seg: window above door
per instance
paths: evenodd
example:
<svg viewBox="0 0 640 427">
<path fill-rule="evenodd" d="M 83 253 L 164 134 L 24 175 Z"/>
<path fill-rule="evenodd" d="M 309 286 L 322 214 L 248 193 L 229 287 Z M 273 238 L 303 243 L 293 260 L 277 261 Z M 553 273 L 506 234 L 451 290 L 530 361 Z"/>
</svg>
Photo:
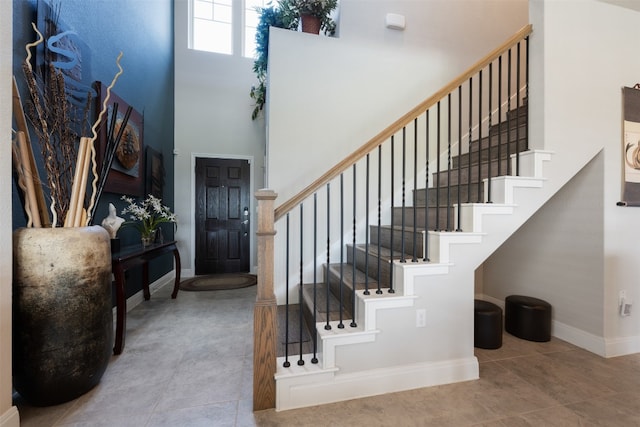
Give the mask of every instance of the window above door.
<svg viewBox="0 0 640 427">
<path fill-rule="evenodd" d="M 189 48 L 204 51 L 230 55 L 235 55 L 253 58 L 255 54 L 255 33 L 259 18 L 256 8 L 263 7 L 268 0 L 189 0 Z"/>
</svg>

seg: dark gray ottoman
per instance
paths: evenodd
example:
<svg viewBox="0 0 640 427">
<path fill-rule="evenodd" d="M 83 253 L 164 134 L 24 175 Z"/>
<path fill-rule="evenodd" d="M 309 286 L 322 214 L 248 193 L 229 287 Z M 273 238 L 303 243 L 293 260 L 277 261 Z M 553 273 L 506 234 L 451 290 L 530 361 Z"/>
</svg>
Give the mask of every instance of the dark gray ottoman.
<svg viewBox="0 0 640 427">
<path fill-rule="evenodd" d="M 502 309 L 498 306 L 490 302 L 476 299 L 474 301 L 474 346 L 479 348 L 488 349 L 496 349 L 502 347 Z"/>
<path fill-rule="evenodd" d="M 551 305 L 546 301 L 533 297 L 518 295 L 511 295 L 505 298 L 505 330 L 516 337 L 531 341 L 542 342 L 546 342 L 550 340 L 551 334 Z"/>
</svg>

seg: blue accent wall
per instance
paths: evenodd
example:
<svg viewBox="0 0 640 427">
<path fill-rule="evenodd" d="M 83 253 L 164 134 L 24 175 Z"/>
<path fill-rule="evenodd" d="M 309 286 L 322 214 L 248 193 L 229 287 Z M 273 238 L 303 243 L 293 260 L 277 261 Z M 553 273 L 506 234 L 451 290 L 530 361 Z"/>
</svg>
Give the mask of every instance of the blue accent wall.
<svg viewBox="0 0 640 427">
<path fill-rule="evenodd" d="M 116 60 L 119 53 L 123 53 L 121 64 L 124 70 L 113 90 L 124 100 L 144 115 L 144 146 L 153 148 L 163 155 L 166 174 L 164 181 L 163 203 L 173 208 L 174 194 L 173 184 L 174 180 L 173 153 L 174 143 L 174 12 L 172 0 L 58 0 L 50 3 L 59 6 L 59 18 L 66 28 L 75 31 L 87 47 L 90 59 L 82 73 L 89 72 L 91 81 L 100 81 L 108 85 L 118 70 Z M 27 96 L 21 65 L 26 56 L 25 45 L 36 40 L 37 36 L 30 25 L 37 22 L 38 0 L 13 0 L 13 66 L 23 100 Z M 125 206 L 119 194 L 105 193 L 95 212 L 95 223 L 99 224 L 108 213 L 108 203 L 113 203 L 119 213 Z M 13 198 L 13 229 L 26 225 L 26 221 L 16 187 L 14 185 Z M 172 259 L 169 255 L 151 263 L 151 281 L 170 271 Z M 132 227 L 121 229 L 118 234 L 124 246 L 139 242 L 139 233 Z M 39 145 L 34 140 L 33 147 L 37 160 L 40 164 Z M 141 288 L 128 284 L 128 294 L 136 292 Z M 164 237 L 171 238 L 173 233 L 171 227 L 166 227 Z M 138 275 L 134 270 L 130 278 L 133 283 Z"/>
</svg>

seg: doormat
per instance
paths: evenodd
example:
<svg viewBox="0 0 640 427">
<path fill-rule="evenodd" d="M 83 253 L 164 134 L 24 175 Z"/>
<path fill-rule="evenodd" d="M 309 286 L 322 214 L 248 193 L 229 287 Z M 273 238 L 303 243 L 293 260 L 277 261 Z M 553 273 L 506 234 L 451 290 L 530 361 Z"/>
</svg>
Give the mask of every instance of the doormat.
<svg viewBox="0 0 640 427">
<path fill-rule="evenodd" d="M 180 283 L 180 289 L 186 291 L 204 291 L 225 290 L 236 289 L 256 285 L 257 281 L 256 275 L 243 273 L 230 273 L 226 274 L 218 274 L 198 276 L 187 279 Z"/>
</svg>

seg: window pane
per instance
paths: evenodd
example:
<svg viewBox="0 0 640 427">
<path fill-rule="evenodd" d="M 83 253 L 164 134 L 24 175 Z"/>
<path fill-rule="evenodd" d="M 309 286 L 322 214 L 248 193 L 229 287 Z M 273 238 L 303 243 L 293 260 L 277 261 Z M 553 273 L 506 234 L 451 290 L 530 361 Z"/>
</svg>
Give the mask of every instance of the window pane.
<svg viewBox="0 0 640 427">
<path fill-rule="evenodd" d="M 243 56 L 250 58 L 255 56 L 255 39 L 256 29 L 247 27 L 245 30 L 245 40 L 244 47 Z"/>
<path fill-rule="evenodd" d="M 216 22 L 217 21 L 198 20 L 194 20 L 194 44 L 193 48 L 199 50 L 228 54 L 232 54 L 231 24 Z"/>
<path fill-rule="evenodd" d="M 211 2 L 207 1 L 196 0 L 194 2 L 193 13 L 195 18 L 212 19 L 213 15 L 213 5 Z"/>
<path fill-rule="evenodd" d="M 245 0 L 244 27 L 244 31 L 243 56 L 251 58 L 255 56 L 255 38 L 256 30 L 259 20 L 259 16 L 256 7 L 265 7 L 265 0 Z"/>
<path fill-rule="evenodd" d="M 231 24 L 232 20 L 232 7 L 224 5 L 214 4 L 214 20 Z"/>
<path fill-rule="evenodd" d="M 259 17 L 256 11 L 252 10 L 248 10 L 246 11 L 245 20 L 245 26 L 247 27 L 256 28 L 258 24 L 259 18 Z"/>
</svg>

